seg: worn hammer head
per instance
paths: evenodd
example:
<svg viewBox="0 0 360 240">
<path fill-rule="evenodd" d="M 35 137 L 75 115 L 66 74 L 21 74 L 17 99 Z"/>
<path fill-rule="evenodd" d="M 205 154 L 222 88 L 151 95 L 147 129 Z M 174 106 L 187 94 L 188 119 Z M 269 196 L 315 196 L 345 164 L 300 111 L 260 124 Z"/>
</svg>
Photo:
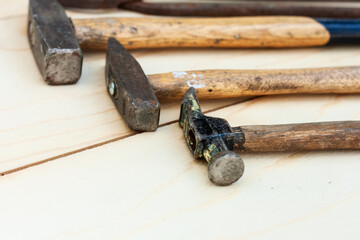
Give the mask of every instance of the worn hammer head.
<svg viewBox="0 0 360 240">
<path fill-rule="evenodd" d="M 218 118 L 208 117 L 202 113 L 196 93 L 194 88 L 190 88 L 186 93 L 183 98 L 180 115 L 179 124 L 183 128 L 186 141 L 195 158 L 205 158 L 208 162 L 208 174 L 210 181 L 217 185 L 226 186 L 238 180 L 242 176 L 244 169 L 244 165 L 242 159 L 235 153 L 231 151 L 232 149 L 234 139 L 234 135 L 230 126 L 226 120 Z"/>
<path fill-rule="evenodd" d="M 108 42 L 106 64 L 106 82 L 109 94 L 117 109 L 127 124 L 132 130 L 141 131 L 155 131 L 157 128 L 159 123 L 160 109 L 160 104 L 151 86 L 140 65 L 122 45 L 113 38 L 110 38 Z"/>
<path fill-rule="evenodd" d="M 54 85 L 69 84 L 76 83 L 81 76 L 82 62 L 83 56 L 73 29 L 72 25 L 63 8 L 56 0 L 30 0 L 29 3 L 28 28 L 28 39 L 35 59 L 39 69 L 45 81 L 49 84 Z"/>
</svg>

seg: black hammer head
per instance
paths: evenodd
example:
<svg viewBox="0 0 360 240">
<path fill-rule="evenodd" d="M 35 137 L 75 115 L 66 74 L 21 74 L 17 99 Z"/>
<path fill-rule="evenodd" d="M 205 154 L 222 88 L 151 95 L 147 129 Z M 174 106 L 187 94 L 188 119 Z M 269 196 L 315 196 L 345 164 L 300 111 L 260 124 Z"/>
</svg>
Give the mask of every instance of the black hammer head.
<svg viewBox="0 0 360 240">
<path fill-rule="evenodd" d="M 244 169 L 244 165 L 242 160 L 236 153 L 232 152 L 234 143 L 234 135 L 230 126 L 226 120 L 218 118 L 208 117 L 202 114 L 198 99 L 194 88 L 190 88 L 185 94 L 181 106 L 181 110 L 179 122 L 180 126 L 183 128 L 186 141 L 195 158 L 204 158 L 209 162 L 208 170 L 209 178 L 214 184 L 224 186 L 229 185 L 238 180 L 242 176 Z"/>
<path fill-rule="evenodd" d="M 35 59 L 39 69 L 44 79 L 47 83 L 52 85 L 71 84 L 76 83 L 81 76 L 82 62 L 83 56 L 73 29 L 72 25 L 63 8 L 56 0 L 30 0 L 29 3 L 28 28 L 28 39 Z"/>
<path fill-rule="evenodd" d="M 124 47 L 118 42 L 114 38 L 110 38 L 108 42 L 106 64 L 106 82 L 109 94 L 117 109 L 131 130 L 142 131 L 155 131 L 157 128 L 159 123 L 160 109 L 160 104 L 151 86 L 140 65 Z"/>
</svg>

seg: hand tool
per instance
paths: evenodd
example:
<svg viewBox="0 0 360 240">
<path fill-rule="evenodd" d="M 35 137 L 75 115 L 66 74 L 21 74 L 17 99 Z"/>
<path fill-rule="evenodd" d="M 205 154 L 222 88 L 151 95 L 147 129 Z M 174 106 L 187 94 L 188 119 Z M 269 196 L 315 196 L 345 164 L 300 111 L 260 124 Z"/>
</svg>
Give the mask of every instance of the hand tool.
<svg viewBox="0 0 360 240">
<path fill-rule="evenodd" d="M 278 1 L 256 2 L 247 1 L 239 2 L 234 1 L 225 3 L 222 1 L 213 1 L 210 3 L 192 1 L 186 2 L 152 2 L 145 2 L 137 0 L 104 0 L 100 1 L 88 0 L 60 0 L 60 2 L 64 7 L 87 8 L 93 9 L 102 8 L 120 8 L 148 14 L 172 16 L 201 16 L 214 17 L 245 16 L 274 15 L 289 16 L 305 16 L 321 18 L 359 18 L 360 12 L 360 8 L 358 7 L 342 5 L 343 6 L 326 4 L 318 5 L 311 5 L 300 1 L 296 1 L 276 2 Z"/>
<path fill-rule="evenodd" d="M 200 98 L 208 99 L 253 96 L 278 94 L 321 93 L 360 93 L 360 67 L 345 67 L 277 70 L 209 70 L 165 73 L 146 76 L 140 65 L 130 53 L 112 37 L 108 42 L 106 65 L 106 82 L 109 94 L 116 107 L 129 127 L 134 130 L 143 131 L 154 131 L 158 127 L 160 108 L 160 104 L 157 98 L 164 99 L 181 99 L 186 90 L 192 86 L 196 88 Z"/>
<path fill-rule="evenodd" d="M 61 5 L 55 0 L 30 0 L 29 7 L 28 32 L 29 42 L 38 66 L 43 77 L 46 82 L 53 85 L 74 83 L 80 78 L 83 56 L 81 50 L 91 49 L 98 50 L 106 48 L 108 38 L 114 37 L 122 43 L 127 49 L 144 48 L 185 47 L 223 47 L 232 48 L 236 47 L 259 48 L 305 47 L 326 45 L 330 40 L 348 38 L 358 39 L 360 35 L 360 25 L 356 21 L 333 24 L 325 22 L 322 24 L 313 19 L 305 17 L 249 17 L 227 18 L 109 18 L 83 19 L 74 19 L 70 21 Z"/>
<path fill-rule="evenodd" d="M 224 186 L 229 185 L 236 181 L 242 176 L 244 169 L 244 165 L 242 159 L 233 151 L 250 152 L 274 152 L 297 151 L 322 150 L 351 150 L 360 149 L 360 121 L 324 122 L 296 124 L 272 125 L 259 125 L 235 127 L 231 127 L 227 121 L 223 119 L 205 116 L 201 111 L 200 105 L 194 88 L 190 88 L 186 93 L 182 101 L 179 123 L 183 130 L 186 141 L 189 148 L 195 158 L 205 158 L 208 163 L 208 174 L 210 181 L 217 185 Z"/>
<path fill-rule="evenodd" d="M 340 6 L 336 6 L 327 4 L 318 5 L 314 5 L 298 2 L 250 2 L 235 2 L 221 3 L 221 1 L 208 3 L 195 2 L 181 3 L 173 3 L 169 2 L 153 3 L 139 1 L 120 5 L 121 8 L 147 14 L 170 16 L 191 16 L 214 17 L 247 16 L 271 16 L 305 16 L 319 18 L 359 18 L 360 12 L 360 7 L 348 6 L 344 5 Z"/>
</svg>

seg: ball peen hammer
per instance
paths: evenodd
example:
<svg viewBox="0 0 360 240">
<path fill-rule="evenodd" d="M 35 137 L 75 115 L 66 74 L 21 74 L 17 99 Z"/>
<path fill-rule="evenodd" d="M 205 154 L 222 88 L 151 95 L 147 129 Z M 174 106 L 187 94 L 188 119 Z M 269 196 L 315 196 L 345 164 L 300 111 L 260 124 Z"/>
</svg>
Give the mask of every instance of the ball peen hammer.
<svg viewBox="0 0 360 240">
<path fill-rule="evenodd" d="M 106 65 L 106 83 L 111 99 L 127 125 L 133 130 L 142 131 L 153 131 L 157 129 L 159 123 L 160 109 L 159 99 L 180 99 L 190 86 L 195 87 L 200 99 L 209 99 L 263 95 L 313 93 L 317 94 L 322 93 L 360 93 L 360 67 L 346 67 L 275 70 L 213 70 L 174 72 L 162 74 L 146 75 L 137 61 L 119 42 L 112 38 L 108 42 Z"/>
<path fill-rule="evenodd" d="M 81 76 L 82 62 L 83 57 L 82 50 L 105 50 L 108 38 L 113 37 L 120 41 L 128 49 L 147 48 L 183 47 L 269 48 L 308 47 L 321 46 L 325 45 L 331 40 L 350 38 L 359 39 L 360 25 L 356 20 L 334 24 L 328 20 L 322 22 L 306 17 L 286 17 L 282 16 L 274 17 L 245 17 L 223 18 L 115 18 L 69 19 L 61 5 L 55 0 L 29 0 L 28 37 L 33 54 L 43 78 L 48 84 L 55 85 L 76 83 Z"/>
<path fill-rule="evenodd" d="M 320 150 L 353 150 L 360 149 L 360 121 L 326 122 L 295 124 L 273 125 L 257 125 L 251 126 L 231 127 L 226 120 L 220 118 L 216 118 L 205 116 L 201 111 L 200 105 L 194 88 L 190 88 L 185 94 L 182 102 L 179 123 L 183 129 L 186 141 L 189 148 L 195 158 L 205 158 L 208 163 L 208 174 L 210 181 L 217 185 L 224 186 L 232 184 L 242 176 L 244 171 L 244 164 L 241 158 L 233 151 L 250 152 L 278 152 Z"/>
</svg>

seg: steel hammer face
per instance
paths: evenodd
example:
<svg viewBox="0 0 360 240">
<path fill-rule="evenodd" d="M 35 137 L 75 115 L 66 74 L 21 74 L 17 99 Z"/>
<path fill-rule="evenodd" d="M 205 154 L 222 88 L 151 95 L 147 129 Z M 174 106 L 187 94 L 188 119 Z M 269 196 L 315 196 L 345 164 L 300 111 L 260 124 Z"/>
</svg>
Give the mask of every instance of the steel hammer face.
<svg viewBox="0 0 360 240">
<path fill-rule="evenodd" d="M 160 104 L 151 86 L 140 65 L 122 45 L 113 38 L 110 38 L 108 42 L 106 65 L 106 83 L 108 87 L 108 92 L 114 104 L 126 123 L 132 130 L 141 131 L 155 131 L 157 128 L 159 123 L 160 109 Z"/>
<path fill-rule="evenodd" d="M 204 158 L 209 162 L 208 173 L 210 181 L 217 185 L 226 186 L 238 180 L 242 176 L 244 169 L 244 165 L 242 159 L 230 149 L 234 144 L 234 135 L 230 126 L 227 121 L 223 119 L 204 116 L 201 111 L 198 99 L 194 88 L 190 88 L 185 94 L 182 102 L 179 123 L 182 128 L 183 128 L 186 141 L 189 148 L 195 158 Z"/>
<path fill-rule="evenodd" d="M 71 22 L 67 17 L 64 9 L 57 1 L 47 0 L 30 0 L 29 3 L 28 28 L 28 37 L 30 46 L 39 69 L 46 83 L 53 85 L 73 84 L 77 82 L 81 75 L 83 55 L 75 35 Z"/>
</svg>

